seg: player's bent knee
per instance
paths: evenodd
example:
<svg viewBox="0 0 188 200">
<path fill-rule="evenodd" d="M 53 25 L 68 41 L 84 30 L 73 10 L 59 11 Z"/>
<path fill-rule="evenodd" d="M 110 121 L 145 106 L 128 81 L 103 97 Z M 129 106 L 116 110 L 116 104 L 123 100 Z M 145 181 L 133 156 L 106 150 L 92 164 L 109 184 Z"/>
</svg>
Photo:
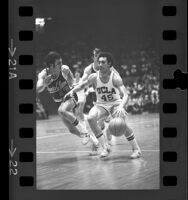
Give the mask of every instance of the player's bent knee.
<svg viewBox="0 0 188 200">
<path fill-rule="evenodd" d="M 83 114 L 80 110 L 78 112 L 77 110 L 77 115 L 80 116 Z"/>
<path fill-rule="evenodd" d="M 62 117 L 66 117 L 67 113 L 68 112 L 64 109 L 60 108 L 59 107 L 58 112 Z"/>
<path fill-rule="evenodd" d="M 75 134 L 75 130 L 71 128 L 68 128 L 70 133 Z"/>
<path fill-rule="evenodd" d="M 77 134 L 75 127 L 71 124 L 67 123 L 66 124 L 67 129 L 68 127 L 69 132 L 73 134 Z"/>
<path fill-rule="evenodd" d="M 96 122 L 97 124 L 97 119 L 96 118 L 92 116 L 88 116 L 87 119 L 88 123 L 91 124 Z"/>
<path fill-rule="evenodd" d="M 126 124 L 125 136 L 128 137 L 129 137 L 133 134 L 133 130 Z"/>
</svg>

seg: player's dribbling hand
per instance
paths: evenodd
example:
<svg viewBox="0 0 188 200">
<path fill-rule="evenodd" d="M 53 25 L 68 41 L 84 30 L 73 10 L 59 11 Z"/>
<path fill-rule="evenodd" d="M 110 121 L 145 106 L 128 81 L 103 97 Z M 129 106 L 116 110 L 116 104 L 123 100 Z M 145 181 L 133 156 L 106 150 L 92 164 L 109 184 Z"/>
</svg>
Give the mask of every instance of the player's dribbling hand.
<svg viewBox="0 0 188 200">
<path fill-rule="evenodd" d="M 128 114 L 124 108 L 121 107 L 123 106 L 119 106 L 115 112 L 113 116 L 116 117 L 126 118 Z"/>
</svg>

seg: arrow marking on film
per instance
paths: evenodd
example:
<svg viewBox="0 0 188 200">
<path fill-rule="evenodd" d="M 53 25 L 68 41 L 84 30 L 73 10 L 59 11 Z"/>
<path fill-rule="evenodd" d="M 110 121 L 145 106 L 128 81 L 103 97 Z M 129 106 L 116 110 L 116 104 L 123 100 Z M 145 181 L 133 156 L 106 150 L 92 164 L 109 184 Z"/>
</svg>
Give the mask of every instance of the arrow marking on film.
<svg viewBox="0 0 188 200">
<path fill-rule="evenodd" d="M 10 156 L 13 157 L 15 152 L 16 152 L 16 148 L 13 147 L 13 140 L 11 140 L 11 147 L 9 149 Z"/>
<path fill-rule="evenodd" d="M 11 55 L 13 57 L 16 51 L 16 47 L 14 47 L 13 40 L 12 38 L 11 41 L 11 46 L 8 48 L 9 52 Z"/>
</svg>

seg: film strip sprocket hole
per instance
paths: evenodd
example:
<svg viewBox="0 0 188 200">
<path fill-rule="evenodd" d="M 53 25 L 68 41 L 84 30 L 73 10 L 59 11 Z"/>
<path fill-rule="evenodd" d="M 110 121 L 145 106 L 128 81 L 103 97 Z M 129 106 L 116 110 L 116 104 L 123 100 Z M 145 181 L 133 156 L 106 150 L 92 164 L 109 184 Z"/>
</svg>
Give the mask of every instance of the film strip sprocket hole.
<svg viewBox="0 0 188 200">
<path fill-rule="evenodd" d="M 34 42 L 34 37 L 33 30 L 19 30 L 18 34 L 20 43 L 23 43 L 27 44 L 29 42 Z M 19 131 L 19 135 L 20 139 L 28 141 L 34 138 L 34 131 L 33 127 L 20 127 Z M 20 6 L 19 9 L 19 17 L 27 21 L 29 19 L 34 17 L 33 14 L 33 7 L 31 6 Z M 19 80 L 19 90 L 30 91 L 36 88 L 34 86 L 34 82 L 30 77 L 30 79 L 23 78 Z M 23 103 L 25 102 L 19 104 L 19 113 L 23 115 L 32 115 L 35 113 L 34 110 L 34 105 L 31 103 Z M 22 165 L 32 163 L 34 162 L 34 153 L 32 152 L 20 152 L 19 155 L 19 161 Z M 33 187 L 34 185 L 34 177 L 29 174 L 23 174 L 25 175 L 19 177 L 19 183 L 21 187 Z M 20 66 L 29 67 L 33 65 L 34 64 L 34 60 L 33 55 L 25 55 L 21 54 L 23 55 L 19 55 L 19 64 Z"/>
<path fill-rule="evenodd" d="M 166 42 L 172 42 L 176 40 L 177 40 L 177 34 L 176 30 L 163 30 L 162 35 L 163 41 Z M 169 20 L 172 20 L 172 16 L 175 17 L 176 15 L 177 10 L 176 6 L 163 6 L 162 11 L 163 17 L 165 18 L 169 17 Z M 177 178 L 176 174 L 172 174 L 174 175 L 163 175 L 163 186 L 177 186 Z M 163 152 L 162 156 L 163 158 L 163 162 L 168 163 L 177 162 L 177 153 L 173 151 L 169 151 L 167 152 Z M 166 54 L 162 57 L 164 68 L 165 66 L 166 65 L 176 65 L 177 63 L 177 56 L 174 54 Z M 175 114 L 177 111 L 177 104 L 175 103 L 164 103 L 162 109 L 163 109 L 163 113 L 168 114 Z M 164 127 L 163 130 L 163 136 L 167 141 L 167 139 L 172 137 L 176 138 L 177 133 L 177 129 L 173 127 Z M 176 86 L 173 79 L 164 79 L 163 82 L 163 88 L 166 89 L 176 88 Z M 172 85 L 170 84 L 173 83 Z"/>
<path fill-rule="evenodd" d="M 164 149 L 169 149 L 161 153 L 163 160 L 164 166 L 170 169 L 174 169 L 175 166 L 177 170 L 171 170 L 174 172 L 166 172 L 163 176 L 163 186 L 165 187 L 172 188 L 170 187 L 177 188 L 181 186 L 183 182 L 181 178 L 179 170 L 182 162 L 182 157 L 180 153 L 180 149 L 177 148 L 182 134 L 178 128 L 173 126 L 176 124 L 171 124 L 171 127 L 163 127 L 163 138 L 164 144 L 168 145 L 170 146 Z M 173 29 L 169 29 L 167 26 L 165 31 L 165 28 L 162 33 L 163 42 L 164 46 L 168 46 L 170 44 L 175 48 L 171 49 L 166 48 L 165 54 L 162 56 L 163 66 L 169 69 L 172 67 L 182 67 L 176 65 L 180 65 L 179 58 L 176 54 L 170 52 L 177 52 L 177 46 L 180 42 L 180 37 L 182 36 L 182 32 L 180 33 L 180 30 L 177 25 L 173 25 L 173 21 L 176 17 L 177 13 L 181 12 L 180 10 L 180 6 L 178 7 L 170 5 L 171 6 L 164 6 L 162 11 L 163 17 L 167 22 L 169 21 Z M 164 90 L 174 90 L 178 91 L 178 89 L 184 90 L 186 88 L 185 84 L 187 75 L 181 72 L 181 70 L 177 68 L 173 74 L 173 78 L 162 79 L 162 86 Z M 165 103 L 162 106 L 163 113 L 166 115 L 171 116 L 175 115 L 180 116 L 180 104 L 175 102 Z M 175 144 L 176 142 L 176 147 L 171 144 Z M 180 34 L 181 36 L 179 36 L 179 32 Z"/>
</svg>

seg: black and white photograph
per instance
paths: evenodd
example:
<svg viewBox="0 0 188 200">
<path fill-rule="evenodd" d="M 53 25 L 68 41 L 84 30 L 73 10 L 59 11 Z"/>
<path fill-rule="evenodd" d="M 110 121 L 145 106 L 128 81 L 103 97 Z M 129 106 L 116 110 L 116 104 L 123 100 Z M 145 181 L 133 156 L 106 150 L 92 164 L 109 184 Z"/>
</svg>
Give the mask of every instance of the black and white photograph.
<svg viewBox="0 0 188 200">
<path fill-rule="evenodd" d="M 36 0 L 35 5 L 35 42 L 36 96 L 36 190 L 160 190 L 160 116 L 159 112 L 160 96 L 160 77 L 159 40 L 161 32 L 158 27 L 159 23 L 157 14 L 158 2 L 149 0 L 98 0 L 94 1 L 88 0 Z"/>
</svg>

